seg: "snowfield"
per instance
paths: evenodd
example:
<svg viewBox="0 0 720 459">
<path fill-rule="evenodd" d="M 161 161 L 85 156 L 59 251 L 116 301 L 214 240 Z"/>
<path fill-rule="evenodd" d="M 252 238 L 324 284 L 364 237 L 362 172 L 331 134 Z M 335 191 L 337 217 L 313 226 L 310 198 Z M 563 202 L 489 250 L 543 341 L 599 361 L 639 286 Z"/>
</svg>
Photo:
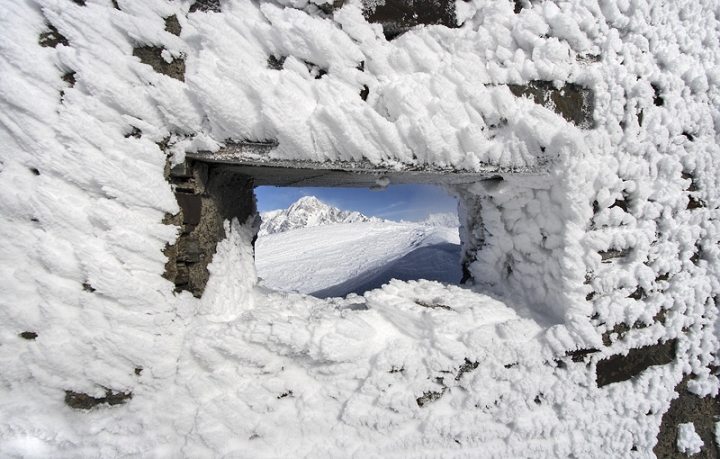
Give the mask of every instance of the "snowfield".
<svg viewBox="0 0 720 459">
<path fill-rule="evenodd" d="M 326 204 L 313 196 L 305 196 L 285 209 L 261 213 L 262 221 L 255 246 L 255 265 L 263 286 L 282 291 L 292 291 L 311 294 L 319 298 L 344 297 L 351 293 L 360 294 L 379 287 L 393 279 L 406 280 L 424 279 L 456 284 L 461 280 L 459 225 L 455 214 L 432 214 L 423 222 L 395 222 L 366 217 L 358 212 L 344 211 Z"/>
<path fill-rule="evenodd" d="M 323 13 L 321 0 L 202 0 L 216 7 L 194 10 L 189 0 L 0 0 L 0 278 L 0 458 L 464 458 L 653 457 L 663 416 L 678 397 L 718 396 L 720 269 L 720 2 L 714 0 L 457 1 L 457 28 L 422 24 L 388 42 L 380 24 L 367 22 L 362 10 L 375 3 L 346 0 L 340 9 Z M 434 170 L 466 172 L 501 170 L 495 177 L 450 189 L 459 200 L 461 251 L 473 280 L 463 287 L 430 280 L 388 280 L 403 269 L 427 268 L 427 250 L 449 255 L 458 241 L 447 229 L 375 222 L 297 230 L 307 245 L 284 244 L 285 233 L 257 246 L 281 270 L 275 279 L 254 261 L 255 220 L 226 219 L 223 238 L 215 249 L 204 294 L 199 299 L 166 279 L 167 250 L 186 228 L 162 223 L 182 210 L 166 172 L 197 151 L 216 152 L 228 142 L 270 142 L 272 149 L 247 153 L 256 162 L 297 161 L 328 166 L 357 163 L 399 171 Z M 527 97 L 516 97 L 509 87 L 539 81 L 588 87 L 594 95 L 591 126 L 577 125 Z M 672 358 L 605 385 L 597 384 L 604 363 L 671 343 Z M 683 421 L 671 450 L 689 452 L 714 447 L 697 422 Z M 139 49 L 155 53 L 177 73 L 163 74 L 141 60 Z M 294 263 L 317 258 L 310 250 L 321 250 L 331 261 L 301 269 Z M 323 298 L 292 292 L 304 285 Z M 338 295 L 381 285 L 361 295 Z M 676 393 L 679 382 L 687 381 L 688 393 Z M 377 271 L 390 260 L 393 272 Z"/>
<path fill-rule="evenodd" d="M 460 264 L 460 242 L 457 228 L 433 227 L 410 223 L 380 222 L 339 224 L 312 228 L 305 228 L 260 237 L 256 243 L 256 264 L 258 275 L 267 287 L 283 291 L 295 291 L 312 294 L 321 298 L 336 296 L 343 297 L 350 293 L 361 293 L 379 287 L 394 278 L 402 280 L 423 279 L 458 284 L 462 276 Z"/>
</svg>

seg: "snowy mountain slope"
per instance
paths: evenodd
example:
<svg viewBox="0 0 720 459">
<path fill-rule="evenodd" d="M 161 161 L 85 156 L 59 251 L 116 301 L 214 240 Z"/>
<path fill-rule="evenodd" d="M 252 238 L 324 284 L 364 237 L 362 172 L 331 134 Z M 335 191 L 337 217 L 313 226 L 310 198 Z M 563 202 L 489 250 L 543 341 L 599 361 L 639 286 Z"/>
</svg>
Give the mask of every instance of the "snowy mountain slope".
<svg viewBox="0 0 720 459">
<path fill-rule="evenodd" d="M 359 212 L 349 211 L 343 211 L 335 207 L 329 206 L 313 196 L 306 196 L 301 198 L 286 209 L 267 212 L 261 214 L 262 223 L 258 235 L 260 236 L 288 231 L 301 228 L 344 223 L 380 221 L 380 219 L 373 217 L 367 217 Z"/>
<path fill-rule="evenodd" d="M 283 291 L 315 292 L 319 296 L 341 296 L 354 291 L 365 291 L 369 286 L 378 287 L 392 278 L 407 279 L 425 279 L 456 283 L 460 280 L 459 239 L 457 229 L 424 226 L 416 224 L 389 222 L 363 222 L 348 224 L 305 228 L 289 232 L 262 236 L 256 241 L 256 265 L 259 277 L 263 278 L 266 286 Z"/>
<path fill-rule="evenodd" d="M 379 288 L 394 279 L 405 281 L 421 279 L 457 284 L 463 275 L 460 266 L 460 246 L 449 242 L 432 244 L 414 248 L 398 259 L 390 260 L 384 265 L 377 268 L 372 268 L 344 282 L 311 293 L 318 298 L 343 297 L 350 293 L 362 294 L 368 291 Z"/>
</svg>

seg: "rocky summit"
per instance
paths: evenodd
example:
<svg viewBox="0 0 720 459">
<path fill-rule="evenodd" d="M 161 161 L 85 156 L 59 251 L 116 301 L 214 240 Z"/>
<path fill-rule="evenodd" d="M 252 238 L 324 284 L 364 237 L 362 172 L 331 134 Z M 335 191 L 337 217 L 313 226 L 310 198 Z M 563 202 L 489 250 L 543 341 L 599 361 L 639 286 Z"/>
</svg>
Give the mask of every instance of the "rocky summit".
<svg viewBox="0 0 720 459">
<path fill-rule="evenodd" d="M 262 223 L 258 235 L 260 236 L 285 232 L 301 228 L 336 224 L 341 223 L 352 223 L 376 221 L 383 221 L 375 217 L 368 217 L 356 211 L 344 211 L 324 203 L 313 196 L 306 196 L 301 198 L 286 209 L 267 212 L 261 214 Z"/>
</svg>

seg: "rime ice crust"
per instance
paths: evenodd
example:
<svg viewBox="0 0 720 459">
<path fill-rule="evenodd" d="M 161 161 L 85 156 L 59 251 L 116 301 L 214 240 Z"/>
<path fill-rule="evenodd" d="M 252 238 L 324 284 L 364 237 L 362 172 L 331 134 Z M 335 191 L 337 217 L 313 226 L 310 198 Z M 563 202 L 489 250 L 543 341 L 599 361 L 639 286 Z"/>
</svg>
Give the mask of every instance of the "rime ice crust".
<svg viewBox="0 0 720 459">
<path fill-rule="evenodd" d="M 699 453 L 703 445 L 703 441 L 696 432 L 693 423 L 683 423 L 678 425 L 677 442 L 677 450 L 682 453 L 684 453 L 689 456 Z"/>
<path fill-rule="evenodd" d="M 350 1 L 330 17 L 299 1 L 292 7 L 232 0 L 189 13 L 188 2 L 100 2 L 1 0 L 0 7 L 0 272 L 6 281 L 0 287 L 0 450 L 9 456 L 336 457 L 504 457 L 621 456 L 648 454 L 682 374 L 695 373 L 689 386 L 696 394 L 717 394 L 717 380 L 707 367 L 717 363 L 718 228 L 719 60 L 716 1 L 670 2 L 661 8 L 643 1 L 540 2 L 515 14 L 511 2 L 468 2 L 461 7 L 461 28 L 419 27 L 387 43 L 378 26 L 366 23 L 358 3 Z M 158 142 L 180 159 L 185 151 L 215 150 L 226 140 L 278 141 L 272 158 L 317 161 L 367 161 L 373 164 L 476 170 L 484 161 L 509 168 L 542 166 L 546 174 L 474 185 L 462 192 L 481 203 L 485 242 L 470 266 L 476 291 L 427 282 L 391 284 L 364 297 L 325 301 L 253 287 L 249 228 L 227 227 L 235 235 L 222 244 L 206 299 L 179 293 L 163 277 L 165 244 L 174 242 L 178 228 L 161 224 L 164 214 L 180 210 L 163 175 L 166 157 Z M 507 86 L 538 80 L 578 83 L 595 90 L 595 129 L 583 130 L 528 99 L 516 98 Z M 595 373 L 597 360 L 668 339 L 678 339 L 675 363 L 650 367 L 632 379 L 598 388 Z M 165 57 L 184 62 L 184 81 L 161 74 L 132 54 L 137 46 L 154 46 Z M 67 390 L 102 400 L 108 391 L 134 394 L 126 403 L 79 412 L 62 403 Z M 166 19 L 176 14 L 181 35 L 165 31 Z M 270 56 L 287 56 L 281 71 L 267 66 Z M 566 355 L 577 349 L 599 349 L 595 354 Z M 247 276 L 234 284 L 229 279 L 239 271 Z"/>
</svg>

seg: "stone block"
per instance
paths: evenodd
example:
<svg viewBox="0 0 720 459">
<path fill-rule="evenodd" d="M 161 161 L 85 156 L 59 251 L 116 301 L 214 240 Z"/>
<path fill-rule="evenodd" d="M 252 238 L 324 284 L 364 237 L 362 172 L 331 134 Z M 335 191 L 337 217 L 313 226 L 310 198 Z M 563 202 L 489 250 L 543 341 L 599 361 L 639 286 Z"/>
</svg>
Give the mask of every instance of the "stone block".
<svg viewBox="0 0 720 459">
<path fill-rule="evenodd" d="M 528 97 L 536 103 L 554 111 L 568 121 L 583 129 L 591 129 L 594 125 L 593 115 L 594 107 L 594 91 L 573 83 L 568 83 L 557 89 L 552 82 L 544 81 L 533 81 L 526 85 L 508 85 L 511 92 L 518 97 Z"/>
<path fill-rule="evenodd" d="M 165 18 L 165 31 L 177 36 L 180 36 L 182 28 L 176 15 L 173 15 Z"/>
<path fill-rule="evenodd" d="M 183 263 L 177 263 L 176 270 L 176 274 L 174 282 L 176 286 L 187 285 L 190 280 L 190 276 L 188 267 Z"/>
<path fill-rule="evenodd" d="M 196 0 L 191 6 L 188 13 L 192 13 L 196 11 L 205 12 L 221 12 L 220 0 Z"/>
<path fill-rule="evenodd" d="M 49 47 L 54 48 L 61 44 L 65 46 L 69 46 L 69 42 L 51 23 L 48 27 L 48 31 L 41 34 L 39 40 L 39 44 L 44 47 Z"/>
<path fill-rule="evenodd" d="M 200 261 L 200 258 L 203 252 L 201 248 L 200 243 L 197 239 L 186 237 L 178 239 L 178 249 L 177 260 L 181 262 L 192 263 L 196 263 Z"/>
<path fill-rule="evenodd" d="M 199 224 L 201 219 L 202 205 L 202 198 L 198 195 L 186 193 L 174 193 L 177 201 L 183 212 L 183 224 L 195 225 Z"/>
<path fill-rule="evenodd" d="M 372 2 L 365 0 L 364 15 L 369 22 L 382 24 L 385 37 L 390 40 L 400 35 L 415 26 L 423 24 L 428 25 L 437 24 L 452 28 L 457 27 L 455 12 L 455 2 L 444 0 L 387 0 L 383 3 Z"/>
<path fill-rule="evenodd" d="M 181 58 L 174 58 L 171 62 L 167 62 L 162 56 L 164 49 L 159 47 L 151 46 L 144 46 L 133 49 L 133 55 L 139 58 L 141 62 L 151 66 L 155 72 L 160 73 L 184 82 L 185 66 L 185 61 Z"/>
<path fill-rule="evenodd" d="M 132 393 L 113 392 L 113 391 L 107 389 L 105 397 L 96 398 L 87 394 L 70 391 L 66 391 L 65 403 L 72 408 L 85 410 L 90 409 L 101 404 L 116 405 L 121 404 L 132 398 Z"/>
<path fill-rule="evenodd" d="M 182 162 L 182 163 L 175 165 L 169 169 L 169 176 L 173 178 L 189 178 L 193 176 L 192 170 L 191 169 L 186 162 Z"/>
<path fill-rule="evenodd" d="M 598 387 L 602 387 L 609 384 L 628 380 L 637 375 L 651 366 L 668 364 L 675 360 L 676 354 L 676 340 L 672 339 L 662 343 L 635 349 L 631 349 L 627 355 L 615 355 L 598 362 L 596 370 Z"/>
</svg>

